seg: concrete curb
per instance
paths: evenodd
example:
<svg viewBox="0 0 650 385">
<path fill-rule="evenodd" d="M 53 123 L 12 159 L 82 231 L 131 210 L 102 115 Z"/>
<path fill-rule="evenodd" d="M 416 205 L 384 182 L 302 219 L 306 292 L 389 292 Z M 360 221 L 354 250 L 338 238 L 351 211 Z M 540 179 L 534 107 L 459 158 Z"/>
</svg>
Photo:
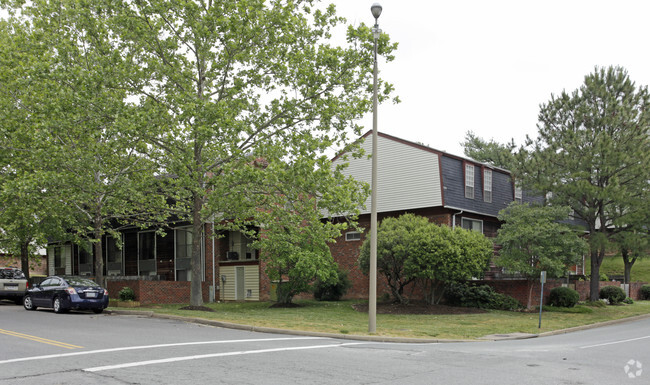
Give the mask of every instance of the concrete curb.
<svg viewBox="0 0 650 385">
<path fill-rule="evenodd" d="M 187 317 L 156 313 L 152 311 L 130 310 L 106 310 L 105 314 L 116 315 L 131 315 L 152 318 L 166 319 L 224 328 L 256 332 L 266 333 L 329 338 L 374 342 L 407 343 L 421 343 L 425 344 L 444 343 L 483 342 L 527 339 L 564 334 L 644 319 L 650 318 L 650 314 L 636 316 L 586 325 L 536 334 L 519 333 L 499 334 L 485 336 L 478 339 L 445 339 L 411 338 L 364 335 L 355 335 L 307 331 L 261 327 L 226 322 L 193 317 Z"/>
<path fill-rule="evenodd" d="M 635 316 L 613 320 L 596 323 L 592 324 L 579 326 L 570 328 L 557 330 L 538 334 L 539 337 L 545 337 L 549 336 L 565 334 L 583 330 L 587 330 L 597 328 L 613 325 L 645 319 L 650 318 L 650 314 L 644 314 Z"/>
</svg>

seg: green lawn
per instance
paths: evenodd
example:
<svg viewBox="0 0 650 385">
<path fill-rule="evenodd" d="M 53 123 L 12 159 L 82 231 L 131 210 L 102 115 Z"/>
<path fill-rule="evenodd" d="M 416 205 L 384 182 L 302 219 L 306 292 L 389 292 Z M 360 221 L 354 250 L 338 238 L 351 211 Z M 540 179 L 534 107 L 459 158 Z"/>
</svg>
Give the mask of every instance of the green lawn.
<svg viewBox="0 0 650 385">
<path fill-rule="evenodd" d="M 647 257 L 638 259 L 631 269 L 631 282 L 650 282 L 650 257 Z M 624 266 L 622 257 L 618 256 L 613 256 L 611 257 L 605 257 L 600 268 L 600 272 L 609 275 L 607 276 L 614 275 L 622 276 L 624 273 Z M 590 271 L 590 264 L 588 259 L 586 262 L 587 275 Z"/>
<path fill-rule="evenodd" d="M 504 334 L 517 332 L 534 334 L 638 315 L 650 313 L 650 301 L 638 301 L 632 305 L 610 306 L 602 308 L 588 308 L 594 310 L 588 313 L 543 312 L 542 328 L 538 330 L 538 313 L 496 311 L 480 314 L 456 315 L 377 315 L 377 335 L 384 336 L 415 338 L 472 339 L 492 334 Z M 304 306 L 296 308 L 270 308 L 270 303 L 266 302 L 206 304 L 216 312 L 186 311 L 178 309 L 184 305 L 170 305 L 141 308 L 161 313 L 210 319 L 227 322 L 264 327 L 344 334 L 368 335 L 368 315 L 354 310 L 351 305 L 356 301 L 324 302 L 308 300 L 296 302 Z"/>
</svg>

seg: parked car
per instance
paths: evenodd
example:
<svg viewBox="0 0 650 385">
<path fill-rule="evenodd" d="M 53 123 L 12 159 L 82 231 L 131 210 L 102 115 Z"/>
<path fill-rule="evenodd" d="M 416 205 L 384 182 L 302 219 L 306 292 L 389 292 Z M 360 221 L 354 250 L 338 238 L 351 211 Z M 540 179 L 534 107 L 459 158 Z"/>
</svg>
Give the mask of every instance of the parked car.
<svg viewBox="0 0 650 385">
<path fill-rule="evenodd" d="M 53 308 L 56 313 L 62 313 L 72 309 L 87 310 L 91 310 L 97 314 L 102 313 L 105 308 L 108 307 L 109 299 L 108 291 L 89 278 L 76 276 L 50 276 L 39 284 L 34 286 L 26 291 L 23 301 L 24 308 L 28 310 L 34 310 L 40 307 Z"/>
<path fill-rule="evenodd" d="M 22 302 L 25 291 L 29 286 L 24 274 L 20 269 L 9 267 L 0 267 L 0 300 L 5 299 L 11 300 L 20 305 Z"/>
</svg>

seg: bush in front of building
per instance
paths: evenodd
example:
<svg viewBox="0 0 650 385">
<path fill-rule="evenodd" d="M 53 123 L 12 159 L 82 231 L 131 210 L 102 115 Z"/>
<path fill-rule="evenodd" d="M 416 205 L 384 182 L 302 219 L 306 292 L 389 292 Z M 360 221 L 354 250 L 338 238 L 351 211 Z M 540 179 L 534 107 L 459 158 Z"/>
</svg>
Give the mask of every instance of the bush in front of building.
<svg viewBox="0 0 650 385">
<path fill-rule="evenodd" d="M 613 305 L 618 304 L 625 300 L 626 296 L 624 291 L 620 287 L 614 286 L 604 286 L 600 291 L 600 298 L 608 300 L 609 304 Z"/>
<path fill-rule="evenodd" d="M 517 300 L 510 296 L 496 292 L 493 288 L 487 285 L 482 285 L 478 286 L 461 283 L 453 283 L 448 285 L 445 291 L 445 295 L 446 303 L 451 306 L 470 307 L 485 309 L 504 310 L 517 310 L 523 307 Z"/>
<path fill-rule="evenodd" d="M 124 287 L 119 291 L 118 295 L 120 301 L 134 301 L 135 299 L 135 292 L 129 287 Z"/>
<path fill-rule="evenodd" d="M 348 272 L 337 268 L 337 273 L 338 277 L 336 281 L 332 283 L 324 282 L 319 279 L 317 279 L 313 286 L 314 294 L 314 298 L 319 301 L 338 301 L 346 294 L 351 285 L 350 279 L 348 277 Z"/>
<path fill-rule="evenodd" d="M 643 285 L 641 288 L 640 293 L 641 299 L 644 300 L 650 300 L 650 285 Z"/>
<path fill-rule="evenodd" d="M 556 287 L 551 290 L 549 297 L 549 302 L 551 306 L 560 307 L 568 307 L 566 308 L 574 307 L 578 303 L 579 299 L 579 294 L 576 290 L 566 287 Z"/>
</svg>

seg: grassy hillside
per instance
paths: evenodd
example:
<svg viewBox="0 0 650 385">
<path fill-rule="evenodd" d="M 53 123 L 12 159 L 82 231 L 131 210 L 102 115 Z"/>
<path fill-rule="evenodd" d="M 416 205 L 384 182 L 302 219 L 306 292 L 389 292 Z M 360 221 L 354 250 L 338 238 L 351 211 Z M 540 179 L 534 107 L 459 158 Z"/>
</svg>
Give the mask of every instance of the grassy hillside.
<svg viewBox="0 0 650 385">
<path fill-rule="evenodd" d="M 631 273 L 631 282 L 650 282 L 650 257 L 646 257 L 638 259 L 632 268 Z M 619 256 L 607 256 L 603 261 L 600 270 L 601 274 L 605 272 L 608 276 L 613 275 L 622 276 L 624 273 L 624 266 L 622 258 Z M 586 261 L 587 275 L 590 271 L 590 263 L 589 260 Z"/>
</svg>

